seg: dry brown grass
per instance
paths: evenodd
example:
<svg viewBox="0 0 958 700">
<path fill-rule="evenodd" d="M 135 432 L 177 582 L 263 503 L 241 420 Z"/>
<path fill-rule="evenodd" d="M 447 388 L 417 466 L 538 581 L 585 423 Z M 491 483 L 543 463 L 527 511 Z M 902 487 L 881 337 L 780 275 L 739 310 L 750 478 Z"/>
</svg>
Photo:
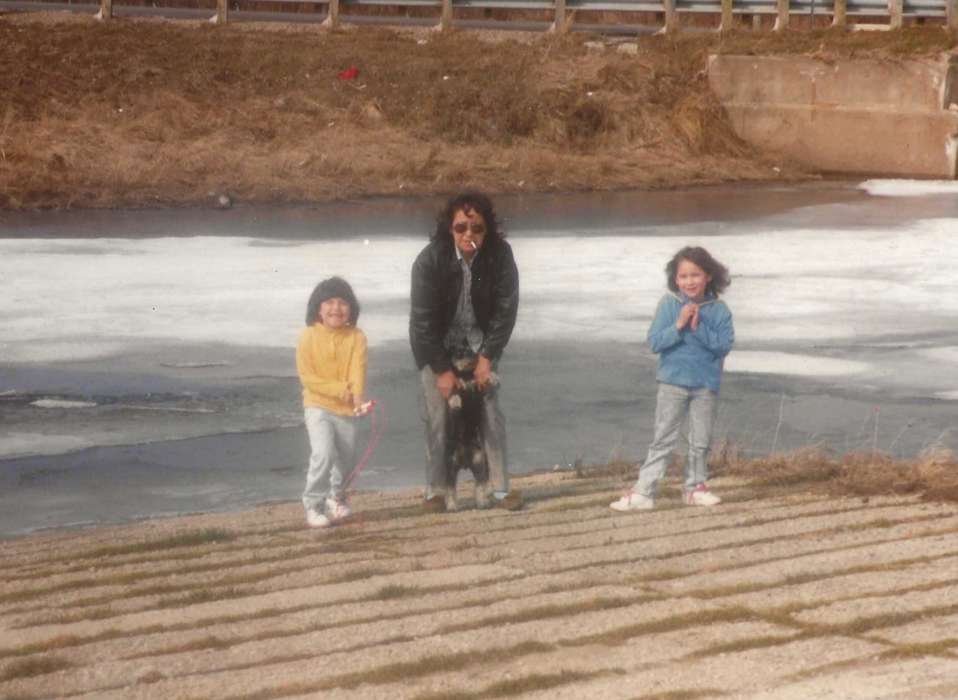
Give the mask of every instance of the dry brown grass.
<svg viewBox="0 0 958 700">
<path fill-rule="evenodd" d="M 470 667 L 495 664 L 513 660 L 525 655 L 548 652 L 554 649 L 553 645 L 536 642 L 524 642 L 510 647 L 428 656 L 415 661 L 389 664 L 365 671 L 344 673 L 316 683 L 299 683 L 276 687 L 269 690 L 238 696 L 242 700 L 261 700 L 320 692 L 337 688 L 352 689 L 364 684 L 379 685 L 409 680 L 442 672 L 449 672 Z"/>
<path fill-rule="evenodd" d="M 229 531 L 216 528 L 212 528 L 196 531 L 186 532 L 166 537 L 128 544 L 101 547 L 87 552 L 78 553 L 78 556 L 90 558 L 104 558 L 148 552 L 153 553 L 172 549 L 224 543 L 236 539 L 236 535 Z"/>
<path fill-rule="evenodd" d="M 508 625 L 577 615 L 591 612 L 607 610 L 625 607 L 641 601 L 653 600 L 651 596 L 642 595 L 628 598 L 597 597 L 577 602 L 529 607 L 517 612 L 494 615 L 465 623 L 458 623 L 445 625 L 439 629 L 439 633 L 444 634 L 492 626 L 501 627 Z"/>
<path fill-rule="evenodd" d="M 18 659 L 7 664 L 0 673 L 0 682 L 24 678 L 28 678 L 46 674 L 72 667 L 74 665 L 69 661 L 60 657 L 47 655 L 47 656 Z"/>
<path fill-rule="evenodd" d="M 531 674 L 517 678 L 497 682 L 477 691 L 469 692 L 451 692 L 429 693 L 416 696 L 415 700 L 482 700 L 515 696 L 531 692 L 547 690 L 569 684 L 609 675 L 614 672 L 602 670 L 588 673 L 567 671 L 551 674 Z"/>
<path fill-rule="evenodd" d="M 422 34 L 367 28 L 333 34 L 163 22 L 34 22 L 0 18 L 0 94 L 6 96 L 0 116 L 0 207 L 150 205 L 209 201 L 209 193 L 227 191 L 246 201 L 325 200 L 360 195 L 442 192 L 468 184 L 492 190 L 565 190 L 775 178 L 733 134 L 702 74 L 708 44 L 692 45 L 663 40 L 646 42 L 640 59 L 613 51 L 592 54 L 580 37 L 543 37 L 531 42 L 501 41 L 493 51 L 463 51 L 478 41 L 472 33 Z M 351 65 L 360 69 L 357 81 L 342 81 L 336 74 Z"/>
<path fill-rule="evenodd" d="M 950 452 L 939 450 L 926 451 L 913 459 L 901 460 L 879 453 L 854 453 L 838 456 L 818 448 L 810 448 L 758 458 L 746 458 L 736 446 L 722 445 L 714 454 L 710 464 L 715 476 L 733 476 L 745 479 L 754 484 L 784 487 L 800 484 L 807 486 L 817 485 L 831 495 L 877 496 L 882 495 L 917 495 L 931 501 L 958 501 L 958 461 Z"/>
<path fill-rule="evenodd" d="M 740 606 L 731 606 L 721 608 L 676 615 L 667 618 L 621 626 L 605 632 L 579 637 L 565 644 L 577 646 L 592 644 L 602 644 L 610 646 L 621 645 L 638 636 L 661 633 L 719 623 L 750 621 L 758 619 L 757 614 L 750 609 Z"/>
</svg>

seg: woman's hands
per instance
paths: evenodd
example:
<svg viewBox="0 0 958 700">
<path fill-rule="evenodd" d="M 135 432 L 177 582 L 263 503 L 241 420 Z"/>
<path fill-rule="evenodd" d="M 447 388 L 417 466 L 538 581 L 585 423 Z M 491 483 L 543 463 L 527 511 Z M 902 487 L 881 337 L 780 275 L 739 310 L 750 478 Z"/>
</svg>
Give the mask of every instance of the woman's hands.
<svg viewBox="0 0 958 700">
<path fill-rule="evenodd" d="M 477 364 L 473 374 L 480 391 L 484 391 L 492 382 L 493 374 L 491 360 L 480 354 L 478 355 Z"/>
<path fill-rule="evenodd" d="M 476 365 L 473 371 L 476 387 L 480 391 L 484 391 L 496 383 L 495 374 L 492 368 L 492 363 L 490 359 L 480 354 L 477 358 Z M 444 399 L 448 400 L 451 395 L 463 385 L 451 369 L 436 376 L 436 387 Z"/>
</svg>

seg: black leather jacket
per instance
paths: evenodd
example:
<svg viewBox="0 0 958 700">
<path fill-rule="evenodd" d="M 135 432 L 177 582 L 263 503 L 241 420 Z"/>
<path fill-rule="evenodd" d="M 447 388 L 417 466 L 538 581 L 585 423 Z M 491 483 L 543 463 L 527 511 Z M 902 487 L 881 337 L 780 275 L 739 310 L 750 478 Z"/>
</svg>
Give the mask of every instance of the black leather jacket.
<svg viewBox="0 0 958 700">
<path fill-rule="evenodd" d="M 432 240 L 418 256 L 412 268 L 411 283 L 411 304 L 409 328 L 410 341 L 417 368 L 422 369 L 427 363 L 437 375 L 452 368 L 451 361 L 443 345 L 443 340 L 454 318 L 462 285 L 462 272 L 451 237 Z M 493 361 L 499 359 L 512 333 L 517 315 L 519 295 L 518 272 L 511 248 L 507 242 L 501 239 L 483 246 L 476 254 L 472 264 L 472 302 L 478 325 L 485 336 L 479 353 Z"/>
</svg>

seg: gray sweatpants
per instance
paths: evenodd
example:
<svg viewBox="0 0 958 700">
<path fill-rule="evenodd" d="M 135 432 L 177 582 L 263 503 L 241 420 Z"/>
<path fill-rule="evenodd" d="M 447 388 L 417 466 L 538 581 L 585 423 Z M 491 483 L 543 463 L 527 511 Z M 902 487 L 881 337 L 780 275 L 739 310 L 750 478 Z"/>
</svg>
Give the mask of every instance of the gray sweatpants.
<svg viewBox="0 0 958 700">
<path fill-rule="evenodd" d="M 310 443 L 311 452 L 308 465 L 306 484 L 302 499 L 305 509 L 313 508 L 321 513 L 325 511 L 325 502 L 328 497 L 339 498 L 344 496 L 344 482 L 356 467 L 357 421 L 354 417 L 341 416 L 318 407 L 306 407 L 305 412 L 305 423 Z"/>
<path fill-rule="evenodd" d="M 427 364 L 421 371 L 421 378 L 423 405 L 422 416 L 425 428 L 427 497 L 445 494 L 452 482 L 447 468 L 446 457 L 448 405 L 436 386 L 436 375 Z M 490 483 L 497 493 L 509 492 L 509 481 L 507 463 L 505 418 L 500 409 L 497 401 L 498 387 L 490 387 L 483 394 L 480 428 L 482 444 L 489 468 Z"/>
<path fill-rule="evenodd" d="M 659 382 L 656 402 L 654 436 L 645 461 L 641 467 L 634 491 L 654 499 L 658 481 L 665 475 L 669 459 L 679 437 L 679 430 L 687 413 L 689 417 L 688 437 L 689 443 L 685 471 L 684 487 L 687 492 L 708 479 L 708 454 L 718 397 L 716 393 L 704 387 L 693 389 Z"/>
</svg>

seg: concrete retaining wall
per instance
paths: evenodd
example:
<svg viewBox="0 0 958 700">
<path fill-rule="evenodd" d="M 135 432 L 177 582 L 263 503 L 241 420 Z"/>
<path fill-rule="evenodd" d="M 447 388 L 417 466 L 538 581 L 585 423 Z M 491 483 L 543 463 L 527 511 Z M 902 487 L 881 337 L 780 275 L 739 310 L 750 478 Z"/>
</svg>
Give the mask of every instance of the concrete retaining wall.
<svg viewBox="0 0 958 700">
<path fill-rule="evenodd" d="M 709 57 L 709 84 L 725 107 L 739 136 L 763 150 L 777 152 L 808 167 L 823 171 L 945 178 L 955 178 L 958 149 L 958 56 L 901 61 L 859 60 L 824 61 L 803 57 L 763 57 L 722 55 Z"/>
</svg>

